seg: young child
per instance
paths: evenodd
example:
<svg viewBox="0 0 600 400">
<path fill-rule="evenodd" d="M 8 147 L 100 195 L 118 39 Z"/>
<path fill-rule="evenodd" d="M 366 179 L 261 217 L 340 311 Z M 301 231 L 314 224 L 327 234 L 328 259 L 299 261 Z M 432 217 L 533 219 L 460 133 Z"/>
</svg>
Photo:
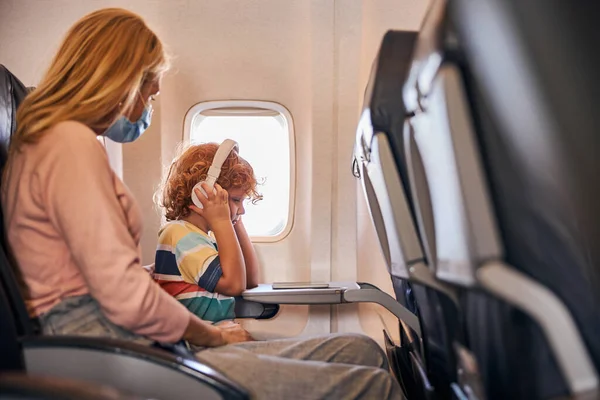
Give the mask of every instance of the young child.
<svg viewBox="0 0 600 400">
<path fill-rule="evenodd" d="M 254 203 L 263 197 L 255 191 L 257 183 L 252 166 L 233 150 L 224 163 L 214 191 L 204 184 L 205 196 L 198 189 L 196 193 L 203 206 L 202 210 L 195 206 L 191 199 L 193 187 L 199 182 L 205 179 L 218 146 L 214 143 L 191 145 L 183 154 L 174 161 L 157 197 L 158 203 L 164 210 L 167 222 L 159 231 L 159 241 L 156 253 L 154 277 L 161 287 L 177 299 L 202 320 L 217 322 L 234 318 L 234 296 L 239 296 L 245 289 L 258 286 L 258 259 L 241 218 L 245 212 L 244 201 L 249 198 Z"/>
</svg>

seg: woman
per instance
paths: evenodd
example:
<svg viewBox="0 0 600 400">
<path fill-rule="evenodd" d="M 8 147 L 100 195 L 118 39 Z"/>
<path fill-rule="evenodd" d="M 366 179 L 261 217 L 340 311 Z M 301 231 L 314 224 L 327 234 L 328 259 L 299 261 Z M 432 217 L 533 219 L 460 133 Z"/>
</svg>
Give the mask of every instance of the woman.
<svg viewBox="0 0 600 400">
<path fill-rule="evenodd" d="M 319 338 L 253 342 L 249 334 L 236 323 L 214 326 L 199 319 L 160 288 L 140 265 L 139 243 L 141 228 L 141 216 L 135 200 L 111 169 L 104 149 L 96 139 L 101 134 L 122 142 L 135 140 L 150 123 L 152 98 L 158 94 L 161 78 L 168 66 L 161 42 L 139 16 L 122 9 L 103 9 L 85 16 L 71 28 L 38 88 L 24 100 L 17 114 L 17 130 L 12 140 L 3 188 L 2 199 L 9 241 L 26 285 L 24 292 L 30 316 L 38 318 L 45 334 L 106 336 L 145 342 L 152 340 L 174 342 L 183 339 L 206 349 L 197 353 L 198 358 L 216 368 L 251 391 L 258 398 L 281 398 L 303 394 L 306 398 L 400 398 L 400 387 L 387 372 L 384 353 L 369 338 L 357 335 L 333 335 Z"/>
</svg>

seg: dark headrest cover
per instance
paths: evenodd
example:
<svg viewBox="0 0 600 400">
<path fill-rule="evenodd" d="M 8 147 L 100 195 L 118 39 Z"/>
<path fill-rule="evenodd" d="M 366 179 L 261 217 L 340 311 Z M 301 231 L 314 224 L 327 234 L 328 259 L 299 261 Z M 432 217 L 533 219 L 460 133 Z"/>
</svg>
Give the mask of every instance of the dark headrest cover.
<svg viewBox="0 0 600 400">
<path fill-rule="evenodd" d="M 410 188 L 405 157 L 403 135 L 406 116 L 406 109 L 403 99 L 403 87 L 411 66 L 412 56 L 418 33 L 410 31 L 390 31 L 385 34 L 377 56 L 372 67 L 371 75 L 365 93 L 365 103 L 364 108 L 370 111 L 371 123 L 374 133 L 381 132 L 385 133 L 389 141 L 407 197 L 410 199 Z M 413 206 L 411 201 L 410 204 L 411 211 L 413 211 Z"/>
<path fill-rule="evenodd" d="M 4 66 L 0 63 L 0 168 L 4 166 L 6 159 L 7 152 L 10 139 L 16 128 L 16 112 L 18 107 L 28 92 L 24 84 L 18 79 Z"/>
<path fill-rule="evenodd" d="M 405 117 L 405 109 L 402 94 L 402 90 L 410 68 L 414 46 L 418 33 L 413 31 L 390 31 L 385 34 L 377 57 L 374 63 L 365 96 L 365 107 L 370 109 L 372 123 L 374 130 L 389 133 L 396 130 L 401 132 Z"/>
</svg>

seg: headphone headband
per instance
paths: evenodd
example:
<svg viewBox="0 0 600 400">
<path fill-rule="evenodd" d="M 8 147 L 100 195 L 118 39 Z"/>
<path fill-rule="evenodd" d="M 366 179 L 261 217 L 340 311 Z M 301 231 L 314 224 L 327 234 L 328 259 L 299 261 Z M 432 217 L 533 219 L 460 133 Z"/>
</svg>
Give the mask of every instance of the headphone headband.
<svg viewBox="0 0 600 400">
<path fill-rule="evenodd" d="M 239 147 L 238 143 L 230 139 L 225 139 L 218 148 L 212 161 L 212 162 L 207 175 L 217 180 L 220 174 L 221 169 L 228 156 L 233 149 L 236 149 L 236 151 L 239 151 Z"/>
<path fill-rule="evenodd" d="M 238 143 L 230 139 L 225 139 L 218 148 L 214 156 L 205 181 L 200 182 L 195 185 L 193 189 L 199 188 L 202 193 L 206 195 L 201 186 L 202 182 L 206 182 L 210 187 L 214 187 L 214 185 L 218 179 L 221 171 L 221 168 L 230 153 L 234 149 L 239 152 L 239 148 Z M 192 192 L 192 201 L 197 207 L 202 208 L 202 205 L 197 196 L 194 189 Z"/>
</svg>

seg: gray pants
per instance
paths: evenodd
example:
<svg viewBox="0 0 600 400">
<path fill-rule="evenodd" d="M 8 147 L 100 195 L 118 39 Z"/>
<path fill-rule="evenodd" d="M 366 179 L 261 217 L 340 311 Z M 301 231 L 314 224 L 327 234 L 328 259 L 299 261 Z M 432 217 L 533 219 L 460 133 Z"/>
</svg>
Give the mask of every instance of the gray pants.
<svg viewBox="0 0 600 400">
<path fill-rule="evenodd" d="M 402 399 L 401 388 L 389 373 L 385 354 L 374 341 L 364 335 L 350 334 L 333 334 L 301 339 L 296 338 L 249 342 L 202 350 L 196 353 L 197 358 L 237 382 L 251 392 L 254 399 Z M 68 298 L 40 318 L 40 322 L 45 335 L 77 335 L 109 337 L 131 340 L 146 344 L 151 342 L 147 339 L 136 335 L 113 324 L 102 314 L 98 305 L 90 296 Z"/>
</svg>

